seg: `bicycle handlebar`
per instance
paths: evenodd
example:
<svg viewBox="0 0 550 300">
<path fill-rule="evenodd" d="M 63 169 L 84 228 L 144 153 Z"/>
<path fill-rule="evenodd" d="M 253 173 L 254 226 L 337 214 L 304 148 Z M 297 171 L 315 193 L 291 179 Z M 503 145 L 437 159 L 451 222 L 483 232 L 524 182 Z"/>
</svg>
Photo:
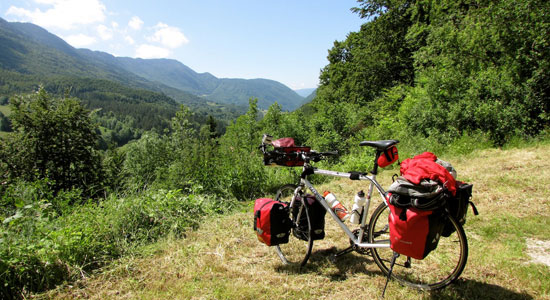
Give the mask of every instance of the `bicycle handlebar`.
<svg viewBox="0 0 550 300">
<path fill-rule="evenodd" d="M 266 157 L 266 155 L 273 156 L 273 155 L 277 156 L 295 158 L 300 158 L 304 162 L 317 162 L 326 158 L 330 156 L 334 156 L 339 155 L 338 151 L 317 152 L 313 150 L 309 151 L 310 147 L 295 147 L 298 148 L 308 148 L 304 151 L 291 151 L 291 152 L 279 150 L 276 147 L 273 151 L 268 151 L 268 146 L 272 146 L 272 136 L 265 134 L 263 136 L 261 145 L 258 147 L 262 152 Z"/>
<path fill-rule="evenodd" d="M 310 161 L 317 162 L 326 158 L 329 156 L 335 156 L 339 154 L 338 151 L 320 152 L 312 151 L 310 152 L 302 152 L 301 155 L 304 161 L 308 162 Z"/>
</svg>

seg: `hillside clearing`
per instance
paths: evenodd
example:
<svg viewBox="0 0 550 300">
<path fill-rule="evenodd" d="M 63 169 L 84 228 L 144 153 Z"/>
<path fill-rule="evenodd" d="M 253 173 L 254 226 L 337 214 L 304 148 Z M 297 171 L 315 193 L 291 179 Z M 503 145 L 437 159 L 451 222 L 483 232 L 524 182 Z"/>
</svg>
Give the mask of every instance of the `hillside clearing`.
<svg viewBox="0 0 550 300">
<path fill-rule="evenodd" d="M 314 252 L 305 269 L 301 271 L 281 264 L 273 249 L 258 242 L 252 230 L 252 201 L 245 208 L 233 214 L 208 220 L 197 230 L 178 240 L 168 239 L 144 249 L 139 256 L 121 259 L 100 273 L 91 275 L 72 286 L 67 286 L 39 297 L 61 299 L 77 298 L 96 299 L 359 299 L 374 299 L 380 296 L 385 280 L 370 256 L 350 254 L 331 263 L 330 254 L 346 246 L 348 242 L 329 219 L 326 239 L 314 243 Z M 467 156 L 454 158 L 441 157 L 450 161 L 457 170 L 459 179 L 475 184 L 473 199 L 481 215 L 475 217 L 469 213 L 466 229 L 470 251 L 467 267 L 457 283 L 439 292 L 427 293 L 407 288 L 391 281 L 385 299 L 550 299 L 550 267 L 532 260 L 529 245 L 543 245 L 550 243 L 550 205 L 548 199 L 550 192 L 550 145 L 540 145 L 526 148 L 505 150 L 493 149 L 475 152 Z M 351 195 L 363 187 L 357 183 L 341 180 L 320 186 L 321 189 L 331 189 L 346 205 L 351 206 Z M 395 170 L 384 171 L 380 178 L 383 185 L 388 185 Z M 539 256 L 549 255 L 547 249 L 538 252 Z"/>
</svg>

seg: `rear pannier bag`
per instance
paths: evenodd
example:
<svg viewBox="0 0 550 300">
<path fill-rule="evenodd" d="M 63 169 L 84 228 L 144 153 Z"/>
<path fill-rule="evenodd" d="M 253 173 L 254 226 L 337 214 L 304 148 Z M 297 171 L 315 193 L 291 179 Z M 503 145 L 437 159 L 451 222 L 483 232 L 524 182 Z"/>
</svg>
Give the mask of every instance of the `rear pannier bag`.
<svg viewBox="0 0 550 300">
<path fill-rule="evenodd" d="M 392 250 L 400 254 L 417 259 L 424 259 L 432 250 L 436 249 L 444 226 L 443 217 L 440 211 L 421 210 L 412 207 L 408 208 L 388 204 L 390 210 L 390 214 L 388 219 L 390 234 L 390 246 Z"/>
<path fill-rule="evenodd" d="M 471 205 L 474 215 L 478 215 L 478 211 L 473 202 L 470 201 L 472 195 L 472 191 L 473 185 L 461 182 L 457 182 L 457 192 L 455 197 L 452 197 L 447 200 L 446 207 L 450 215 L 454 217 L 456 221 L 463 225 L 465 224 L 468 205 Z M 449 237 L 455 230 L 454 226 L 448 221 L 442 232 L 442 236 Z"/>
<path fill-rule="evenodd" d="M 379 157 L 377 161 L 378 166 L 379 166 L 383 168 L 388 166 L 392 164 L 396 161 L 397 161 L 399 157 L 398 154 L 398 150 L 396 146 L 393 146 L 389 148 L 383 151 L 383 152 Z"/>
<path fill-rule="evenodd" d="M 254 212 L 254 230 L 255 230 L 259 241 L 269 246 L 271 246 L 288 243 L 291 226 L 292 222 L 289 217 L 289 209 L 287 204 L 268 198 L 261 198 L 256 200 L 255 199 Z"/>
<path fill-rule="evenodd" d="M 320 203 L 316 200 L 314 195 L 308 194 L 304 196 L 308 210 L 312 231 L 311 236 L 313 240 L 319 240 L 324 239 L 325 235 L 324 226 L 325 228 L 325 217 L 326 211 Z M 297 238 L 308 241 L 307 222 L 307 217 L 305 213 L 299 211 L 301 205 L 296 205 L 293 209 L 292 214 L 294 218 L 299 219 L 298 226 L 293 233 Z M 304 201 L 301 197 L 295 200 L 298 201 Z"/>
</svg>

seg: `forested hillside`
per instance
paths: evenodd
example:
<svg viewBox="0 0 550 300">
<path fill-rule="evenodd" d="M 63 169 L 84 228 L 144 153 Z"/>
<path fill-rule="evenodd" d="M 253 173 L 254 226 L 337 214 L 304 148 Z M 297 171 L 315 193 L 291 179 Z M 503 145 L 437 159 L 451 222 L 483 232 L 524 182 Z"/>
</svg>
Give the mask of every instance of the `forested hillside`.
<svg viewBox="0 0 550 300">
<path fill-rule="evenodd" d="M 11 23 L 0 19 L 0 98 L 5 105 L 8 98 L 18 94 L 23 94 L 38 90 L 39 86 L 43 86 L 48 92 L 58 96 L 68 95 L 80 98 L 89 109 L 101 109 L 95 114 L 107 132 L 104 138 L 106 144 L 113 142 L 118 145 L 140 136 L 143 131 L 153 129 L 160 131 L 167 129 L 170 121 L 182 103 L 192 108 L 196 113 L 195 121 L 199 124 L 205 124 L 210 116 L 215 118 L 221 133 L 230 120 L 245 112 L 246 108 L 229 105 L 222 105 L 206 101 L 199 97 L 164 84 L 149 81 L 112 62 L 116 58 L 106 53 L 98 53 L 83 49 L 75 49 L 61 39 L 38 26 L 26 23 Z"/>
<path fill-rule="evenodd" d="M 317 121 L 311 128 L 320 139 L 310 141 L 324 147 L 341 147 L 364 137 L 377 138 L 395 137 L 415 142 L 428 139 L 447 145 L 461 138 L 471 137 L 475 140 L 485 140 L 495 145 L 502 145 L 514 137 L 535 136 L 549 127 L 550 38 L 549 1 L 368 1 L 364 0 L 356 10 L 361 17 L 373 20 L 364 24 L 358 32 L 350 33 L 345 41 L 337 42 L 329 52 L 329 64 L 322 70 L 320 87 L 313 105 Z"/>
<path fill-rule="evenodd" d="M 550 2 L 541 0 L 457 1 L 400 0 L 396 1 L 360 0 L 355 11 L 366 22 L 327 52 L 329 63 L 320 74 L 321 83 L 312 102 L 293 112 L 286 112 L 280 104 L 273 104 L 263 113 L 259 104 L 263 102 L 253 97 L 249 100 L 248 111 L 231 122 L 222 135 L 215 117 L 205 115 L 202 123 L 195 121 L 201 115 L 186 106 L 179 106 L 163 94 L 95 79 L 81 79 L 73 93 L 64 94 L 65 84 L 48 84 L 37 93 L 10 97 L 11 132 L 0 139 L 0 241 L 0 280 L 5 283 L 0 289 L 3 298 L 26 297 L 31 293 L 49 289 L 65 281 L 73 281 L 119 257 L 130 254 L 140 245 L 148 244 L 168 235 L 180 236 L 199 225 L 197 217 L 225 212 L 241 201 L 271 193 L 281 184 L 294 181 L 296 174 L 291 168 L 265 168 L 258 148 L 263 133 L 270 133 L 276 138 L 290 136 L 299 144 L 307 144 L 317 150 L 339 150 L 342 156 L 328 163 L 333 169 L 366 171 L 372 166 L 372 153 L 357 144 L 363 140 L 397 138 L 402 159 L 423 151 L 452 155 L 468 154 L 475 149 L 549 140 Z M 141 130 L 138 139 L 122 147 L 99 148 L 98 120 L 103 123 L 101 129 L 139 121 Z M 105 99 L 115 99 L 140 115 L 150 110 L 153 117 L 122 120 L 116 103 L 109 113 L 98 119 L 85 108 L 103 107 Z M 13 71 L 1 71 L 0 88 L 10 89 L 12 75 L 22 84 L 29 75 Z M 173 113 L 163 130 L 147 130 L 170 115 L 171 109 Z M 0 42 L 0 54 L 15 49 L 8 50 Z M 3 67 L 17 61 L 2 61 Z"/>
<path fill-rule="evenodd" d="M 167 129 L 170 119 L 175 115 L 180 103 L 190 107 L 194 113 L 193 120 L 197 128 L 209 122 L 215 122 L 219 134 L 223 133 L 229 122 L 245 112 L 249 97 L 258 98 L 260 107 L 266 109 L 277 100 L 287 110 L 295 110 L 303 99 L 287 87 L 277 82 L 266 80 L 219 79 L 207 73 L 200 75 L 176 60 L 150 60 L 116 57 L 106 53 L 84 49 L 75 49 L 60 38 L 33 24 L 8 22 L 0 18 L 0 98 L 6 99 L 15 95 L 35 91 L 42 85 L 46 91 L 57 96 L 67 95 L 79 98 L 91 110 L 99 109 L 95 115 L 103 128 L 104 144 L 122 145 L 135 138 L 139 138 L 144 131 L 154 129 L 160 132 Z"/>
</svg>

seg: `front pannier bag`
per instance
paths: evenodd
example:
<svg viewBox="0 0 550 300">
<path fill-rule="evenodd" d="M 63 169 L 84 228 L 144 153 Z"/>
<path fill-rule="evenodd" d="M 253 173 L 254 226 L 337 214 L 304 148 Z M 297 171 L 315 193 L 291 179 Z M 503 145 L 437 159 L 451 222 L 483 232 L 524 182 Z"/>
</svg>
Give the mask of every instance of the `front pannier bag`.
<svg viewBox="0 0 550 300">
<path fill-rule="evenodd" d="M 399 207 L 389 203 L 390 214 L 389 218 L 390 242 L 390 246 L 392 250 L 403 255 L 417 259 L 423 259 L 433 250 L 437 247 L 444 225 L 442 214 L 438 211 L 422 210 L 411 207 Z"/>
<path fill-rule="evenodd" d="M 314 195 L 308 194 L 303 197 L 308 208 L 308 212 L 310 217 L 311 229 L 311 238 L 314 240 L 319 240 L 324 239 L 325 235 L 325 217 L 326 211 L 320 203 L 316 200 Z M 307 215 L 304 213 L 299 211 L 301 205 L 296 205 L 293 209 L 292 213 L 294 218 L 299 219 L 298 225 L 300 224 L 294 231 L 294 235 L 299 238 L 303 240 L 308 240 L 308 232 Z M 302 197 L 295 200 L 298 201 L 303 201 Z"/>
<path fill-rule="evenodd" d="M 255 230 L 259 241 L 269 246 L 271 246 L 288 243 L 291 226 L 292 222 L 289 217 L 289 207 L 284 203 L 268 198 L 260 198 L 255 201 L 254 210 L 254 230 Z"/>
</svg>

